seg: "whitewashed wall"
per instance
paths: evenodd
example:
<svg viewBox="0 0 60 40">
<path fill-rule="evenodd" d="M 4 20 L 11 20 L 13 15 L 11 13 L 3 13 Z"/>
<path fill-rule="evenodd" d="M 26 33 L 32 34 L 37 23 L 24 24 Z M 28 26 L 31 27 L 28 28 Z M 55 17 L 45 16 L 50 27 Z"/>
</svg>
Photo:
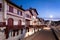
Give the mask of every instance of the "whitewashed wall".
<svg viewBox="0 0 60 40">
<path fill-rule="evenodd" d="M 18 21 L 14 21 L 13 25 L 14 23 L 14 25 L 18 25 Z"/>
<path fill-rule="evenodd" d="M 22 25 L 25 25 L 25 22 L 22 21 Z"/>
<path fill-rule="evenodd" d="M 8 7 L 7 3 L 4 1 L 4 18 L 7 19 L 7 15 Z"/>
<path fill-rule="evenodd" d="M 14 13 L 17 13 L 17 9 L 15 8 L 13 8 Z"/>
<path fill-rule="evenodd" d="M 3 12 L 0 12 L 0 22 L 3 22 Z"/>
<path fill-rule="evenodd" d="M 3 11 L 0 11 L 0 22 L 3 22 Z M 0 4 L 1 2 L 3 6 L 3 1 L 1 0 L 0 0 Z"/>
</svg>

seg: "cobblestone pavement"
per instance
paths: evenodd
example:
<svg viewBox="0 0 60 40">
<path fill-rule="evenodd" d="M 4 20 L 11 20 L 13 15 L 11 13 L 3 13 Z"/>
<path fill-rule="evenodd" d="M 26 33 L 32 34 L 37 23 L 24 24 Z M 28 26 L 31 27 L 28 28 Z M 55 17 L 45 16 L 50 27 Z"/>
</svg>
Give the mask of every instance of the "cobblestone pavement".
<svg viewBox="0 0 60 40">
<path fill-rule="evenodd" d="M 38 32 L 31 36 L 24 39 L 25 40 L 56 40 L 51 30 L 42 30 Z"/>
</svg>

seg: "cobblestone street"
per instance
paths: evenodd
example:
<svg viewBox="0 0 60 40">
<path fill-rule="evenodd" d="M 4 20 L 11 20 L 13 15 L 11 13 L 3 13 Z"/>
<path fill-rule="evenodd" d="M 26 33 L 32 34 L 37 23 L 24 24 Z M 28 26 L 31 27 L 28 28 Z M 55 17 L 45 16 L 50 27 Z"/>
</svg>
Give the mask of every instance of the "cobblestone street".
<svg viewBox="0 0 60 40">
<path fill-rule="evenodd" d="M 42 30 L 38 32 L 31 36 L 24 39 L 25 40 L 56 40 L 51 30 Z"/>
</svg>

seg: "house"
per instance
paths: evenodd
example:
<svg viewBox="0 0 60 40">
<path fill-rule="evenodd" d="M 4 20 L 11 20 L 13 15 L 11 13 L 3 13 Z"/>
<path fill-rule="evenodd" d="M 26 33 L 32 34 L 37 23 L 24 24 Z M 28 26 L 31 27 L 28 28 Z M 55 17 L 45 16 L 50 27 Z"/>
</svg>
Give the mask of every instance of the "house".
<svg viewBox="0 0 60 40">
<path fill-rule="evenodd" d="M 30 11 L 29 10 L 25 10 L 25 21 L 26 25 L 25 23 L 26 26 L 30 25 L 30 21 L 32 20 L 32 15 Z"/>
<path fill-rule="evenodd" d="M 27 32 L 26 33 L 25 37 L 29 37 L 27 36 L 34 34 L 37 29 L 35 29 L 36 25 L 38 24 L 37 21 L 38 21 L 37 18 L 38 14 L 36 9 L 35 8 L 31 8 L 26 10 L 25 11 L 25 24 Z"/>
<path fill-rule="evenodd" d="M 20 35 L 19 34 L 20 29 L 22 32 L 22 28 L 23 29 L 21 25 L 26 25 L 25 24 L 24 19 L 24 14 L 25 16 L 24 12 L 25 10 L 21 7 L 20 7 L 13 3 L 8 0 L 0 0 L 0 26 L 1 28 L 5 28 L 4 32 L 5 31 L 6 38 L 8 38 L 10 36 Z M 25 26 L 23 26 L 23 27 L 24 27 Z"/>
<path fill-rule="evenodd" d="M 25 36 L 25 32 L 26 30 L 25 30 L 26 27 L 28 29 L 28 33 L 30 29 L 29 28 L 31 27 L 31 24 L 33 28 L 35 29 L 34 27 L 36 27 L 37 24 L 39 24 L 37 23 L 38 20 L 37 20 L 37 16 L 38 16 L 37 10 L 35 8 L 30 8 L 30 9 L 26 10 L 23 9 L 21 6 L 18 6 L 10 1 L 8 0 L 0 0 L 0 28 L 2 30 L 3 29 L 4 32 L 3 32 L 5 36 L 3 36 L 3 37 L 6 37 L 6 39 L 9 39 L 11 37 L 15 38 L 17 36 L 18 39 L 21 38 L 21 35 L 23 37 Z M 3 38 L 4 40 L 5 38 Z M 2 37 L 1 37 L 2 38 Z"/>
<path fill-rule="evenodd" d="M 29 11 L 30 9 L 32 16 L 33 14 L 32 19 L 31 23 L 32 21 L 31 25 L 37 25 L 36 21 L 37 23 L 37 18 L 38 14 L 36 9 L 34 8 L 30 8 Z"/>
</svg>

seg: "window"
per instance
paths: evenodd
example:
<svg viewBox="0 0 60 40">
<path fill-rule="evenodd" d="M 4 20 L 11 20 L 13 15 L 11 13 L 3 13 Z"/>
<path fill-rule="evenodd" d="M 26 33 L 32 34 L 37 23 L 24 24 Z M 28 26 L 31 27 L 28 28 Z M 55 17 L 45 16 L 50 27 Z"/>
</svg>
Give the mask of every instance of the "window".
<svg viewBox="0 0 60 40">
<path fill-rule="evenodd" d="M 26 16 L 26 17 L 30 18 L 32 17 L 27 14 L 26 15 Z"/>
<path fill-rule="evenodd" d="M 18 11 L 17 9 L 17 14 L 20 15 L 19 9 Z"/>
<path fill-rule="evenodd" d="M 18 10 L 17 9 L 17 14 L 20 15 L 22 15 L 22 12 Z"/>
<path fill-rule="evenodd" d="M 13 7 L 11 6 L 9 6 L 9 12 L 12 12 L 13 14 Z"/>
<path fill-rule="evenodd" d="M 22 12 L 20 12 L 20 15 L 22 15 Z"/>
<path fill-rule="evenodd" d="M 0 3 L 0 12 L 2 9 L 2 3 Z"/>
</svg>

